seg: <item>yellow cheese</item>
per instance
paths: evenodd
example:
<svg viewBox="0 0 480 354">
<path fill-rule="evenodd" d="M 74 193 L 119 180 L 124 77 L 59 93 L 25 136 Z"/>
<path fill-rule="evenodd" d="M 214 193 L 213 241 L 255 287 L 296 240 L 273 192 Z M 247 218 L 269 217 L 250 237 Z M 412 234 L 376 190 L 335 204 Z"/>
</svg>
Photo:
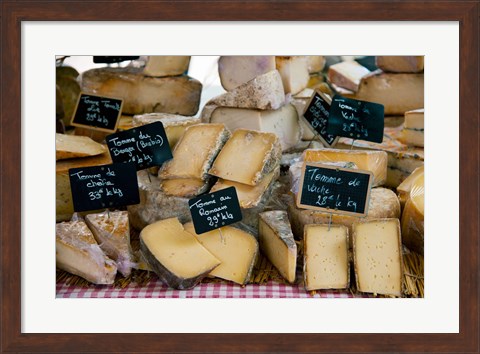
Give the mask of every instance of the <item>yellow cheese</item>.
<svg viewBox="0 0 480 354">
<path fill-rule="evenodd" d="M 163 164 L 159 172 L 159 176 L 164 179 L 176 179 L 181 178 L 200 179 L 204 180 L 208 177 L 207 173 L 213 161 L 229 137 L 230 134 L 223 124 L 200 124 L 191 126 L 186 129 L 184 134 L 173 150 L 173 159 L 170 160 Z"/>
<path fill-rule="evenodd" d="M 331 149 L 309 149 L 304 152 L 303 158 L 305 162 L 315 162 L 319 163 L 326 162 L 335 162 L 340 161 L 353 162 L 361 170 L 371 171 L 374 177 L 373 182 L 374 187 L 383 185 L 385 183 L 387 175 L 387 162 L 388 160 L 387 153 L 383 151 L 349 150 Z"/>
<path fill-rule="evenodd" d="M 353 253 L 355 268 L 355 274 L 358 291 L 377 294 L 392 295 L 400 297 L 402 293 L 403 269 L 401 247 L 400 224 L 398 219 L 378 219 L 353 224 Z"/>
<path fill-rule="evenodd" d="M 417 178 L 414 180 L 410 191 L 409 198 L 406 203 L 402 216 L 402 239 L 404 244 L 411 250 L 423 255 L 424 251 L 424 174 L 419 174 Z"/>
<path fill-rule="evenodd" d="M 220 265 L 211 271 L 209 275 L 215 277 L 231 281 L 241 285 L 247 284 L 250 280 L 251 276 L 258 254 L 259 247 L 256 238 L 249 233 L 233 227 L 227 226 L 197 235 L 192 222 L 184 225 L 185 230 L 195 236 L 198 241 L 204 247 L 220 261 Z"/>
<path fill-rule="evenodd" d="M 406 203 L 409 198 L 410 192 L 412 188 L 413 184 L 419 175 L 423 175 L 424 173 L 424 166 L 422 166 L 415 169 L 397 188 L 397 192 L 402 208 L 404 208 Z"/>
<path fill-rule="evenodd" d="M 341 289 L 349 287 L 349 271 L 348 250 L 349 246 L 348 233 L 348 228 L 344 226 L 332 225 L 306 225 L 304 231 L 304 279 L 305 289 L 308 291 L 320 289 Z"/>
<path fill-rule="evenodd" d="M 130 242 L 130 229 L 127 211 L 116 211 L 114 212 L 105 212 L 86 215 L 85 220 L 87 224 L 101 248 L 107 256 L 113 259 L 117 265 L 118 271 L 126 277 L 130 275 L 132 268 L 135 264 Z"/>
<path fill-rule="evenodd" d="M 83 221 L 72 221 L 70 222 L 63 222 L 56 225 L 56 264 L 58 268 L 79 276 L 90 282 L 97 284 L 113 284 L 117 270 L 116 264 L 104 254 L 95 240 L 92 233 Z"/>
<path fill-rule="evenodd" d="M 143 70 L 143 74 L 147 76 L 159 77 L 168 76 L 172 76 L 181 75 L 188 71 L 190 60 L 190 56 L 149 56 L 147 60 L 146 64 Z"/>
<path fill-rule="evenodd" d="M 424 56 L 376 56 L 376 66 L 382 70 L 386 72 L 401 73 L 417 73 L 423 71 L 424 67 Z"/>
<path fill-rule="evenodd" d="M 409 146 L 413 146 L 424 147 L 424 109 L 415 110 L 406 112 L 405 115 L 404 126 L 401 134 L 398 139 L 405 144 Z"/>
<path fill-rule="evenodd" d="M 209 185 L 208 182 L 198 179 L 178 178 L 180 179 L 168 179 L 162 180 L 160 185 L 163 192 L 168 195 L 180 197 L 189 198 L 196 196 L 203 193 L 207 190 Z"/>
<path fill-rule="evenodd" d="M 247 82 L 257 77 L 273 70 L 275 70 L 275 56 L 220 56 L 218 63 L 218 68 L 221 84 L 225 90 L 230 91 Z"/>
<path fill-rule="evenodd" d="M 220 264 L 220 260 L 210 253 L 207 249 L 203 247 L 191 233 L 187 232 L 177 218 L 171 218 L 156 222 L 144 228 L 140 234 L 140 241 L 141 253 L 149 265 L 158 276 L 160 280 L 172 288 L 179 289 L 188 289 L 193 287 L 197 284 L 216 267 Z"/>
<path fill-rule="evenodd" d="M 99 155 L 104 153 L 108 150 L 105 146 L 98 143 L 87 137 L 81 136 L 70 135 L 62 134 L 57 133 L 55 142 L 56 146 L 56 160 L 68 159 L 78 157 L 94 156 Z"/>
<path fill-rule="evenodd" d="M 118 126 L 118 131 L 124 131 L 132 128 L 133 126 L 133 116 L 129 115 L 121 115 Z"/>
<path fill-rule="evenodd" d="M 321 72 L 325 66 L 326 60 L 324 56 L 320 56 L 316 55 L 318 56 L 306 56 L 307 60 L 307 63 L 309 74 Z"/>
<path fill-rule="evenodd" d="M 296 274 L 297 254 L 297 246 L 294 239 L 286 211 L 275 210 L 264 212 L 259 215 L 259 237 L 260 247 L 262 251 L 285 279 L 290 283 L 294 283 Z"/>
<path fill-rule="evenodd" d="M 368 69 L 359 64 L 355 61 L 345 61 L 330 66 L 328 72 L 328 78 L 331 83 L 342 88 L 352 91 L 357 92 L 361 79 L 365 76 L 371 72 Z"/>
<path fill-rule="evenodd" d="M 276 168 L 279 164 L 281 156 L 281 148 L 278 137 L 274 134 L 261 132 L 252 130 L 237 129 L 225 145 L 214 162 L 208 173 L 226 180 L 247 184 L 253 186 L 258 184 L 265 176 Z"/>
<path fill-rule="evenodd" d="M 276 68 L 279 72 L 282 78 L 283 86 L 286 93 L 290 93 L 293 95 L 301 91 L 306 88 L 309 80 L 309 72 L 308 61 L 305 56 L 276 56 Z"/>
</svg>

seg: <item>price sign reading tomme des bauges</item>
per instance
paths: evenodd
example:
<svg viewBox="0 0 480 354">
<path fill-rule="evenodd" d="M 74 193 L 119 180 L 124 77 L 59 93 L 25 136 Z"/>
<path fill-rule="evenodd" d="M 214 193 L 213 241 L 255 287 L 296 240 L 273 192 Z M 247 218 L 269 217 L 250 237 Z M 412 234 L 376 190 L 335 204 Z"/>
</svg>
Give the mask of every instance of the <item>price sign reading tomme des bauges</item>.
<svg viewBox="0 0 480 354">
<path fill-rule="evenodd" d="M 328 96 L 321 92 L 315 91 L 308 104 L 303 114 L 303 118 L 307 121 L 309 125 L 313 128 L 324 145 L 328 147 L 332 147 L 336 144 L 339 139 L 339 137 L 335 135 L 327 133 L 327 129 L 329 117 L 329 113 L 331 100 Z"/>
<path fill-rule="evenodd" d="M 72 126 L 80 127 L 112 133 L 116 131 L 121 114 L 123 105 L 123 100 L 114 98 L 81 93 L 79 96 L 74 114 L 71 121 Z"/>
</svg>

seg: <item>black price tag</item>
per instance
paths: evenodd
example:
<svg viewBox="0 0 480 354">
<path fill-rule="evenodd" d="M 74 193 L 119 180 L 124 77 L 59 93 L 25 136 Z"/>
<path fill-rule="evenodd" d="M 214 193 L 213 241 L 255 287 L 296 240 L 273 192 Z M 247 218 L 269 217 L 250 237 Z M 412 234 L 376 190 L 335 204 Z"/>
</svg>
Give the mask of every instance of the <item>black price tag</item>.
<svg viewBox="0 0 480 354">
<path fill-rule="evenodd" d="M 123 105 L 123 101 L 120 99 L 93 95 L 82 93 L 79 96 L 74 114 L 71 121 L 71 125 L 74 126 L 83 127 L 112 133 L 116 131 Z"/>
<path fill-rule="evenodd" d="M 130 205 L 139 203 L 140 199 L 139 194 L 136 169 L 134 163 L 119 163 L 106 165 L 70 169 L 69 173 L 74 209 L 77 212 Z"/>
<path fill-rule="evenodd" d="M 131 162 L 135 163 L 137 170 L 140 170 L 154 166 L 159 166 L 166 161 L 173 157 L 162 122 L 155 122 L 150 124 L 134 128 L 107 136 L 106 140 L 113 163 L 114 162 Z"/>
<path fill-rule="evenodd" d="M 138 56 L 93 56 L 93 62 L 96 63 L 108 63 L 106 64 L 113 63 L 117 63 L 130 60 L 135 60 L 141 58 Z"/>
<path fill-rule="evenodd" d="M 330 134 L 327 131 L 329 116 L 330 104 L 331 100 L 327 96 L 321 92 L 315 91 L 303 114 L 304 119 L 305 119 L 318 135 L 323 144 L 329 147 L 333 147 L 337 142 L 339 138 L 336 135 Z"/>
<path fill-rule="evenodd" d="M 198 235 L 242 220 L 242 215 L 235 187 L 230 187 L 219 191 L 197 197 L 189 200 L 189 206 L 195 231 Z"/>
<path fill-rule="evenodd" d="M 335 95 L 331 103 L 329 123 L 327 129 L 328 133 L 350 138 L 355 140 L 359 139 L 378 143 L 382 143 L 384 130 L 384 106 L 377 103 L 363 101 L 346 98 L 339 95 Z"/>
<path fill-rule="evenodd" d="M 364 216 L 367 214 L 373 175 L 370 171 L 352 169 L 338 168 L 320 164 L 308 163 L 303 166 L 299 189 L 297 196 L 297 206 L 301 208 L 321 210 L 327 212 L 358 216 Z"/>
</svg>

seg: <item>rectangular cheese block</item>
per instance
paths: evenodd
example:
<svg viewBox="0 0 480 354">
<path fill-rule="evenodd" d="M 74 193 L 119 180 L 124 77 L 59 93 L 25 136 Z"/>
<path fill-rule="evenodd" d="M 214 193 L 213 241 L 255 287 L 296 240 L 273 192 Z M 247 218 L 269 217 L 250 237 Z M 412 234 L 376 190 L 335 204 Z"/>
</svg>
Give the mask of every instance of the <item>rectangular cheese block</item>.
<svg viewBox="0 0 480 354">
<path fill-rule="evenodd" d="M 423 255 L 424 251 L 424 195 L 425 191 L 424 180 L 424 174 L 420 173 L 412 183 L 411 189 L 402 214 L 402 241 L 409 249 Z"/>
<path fill-rule="evenodd" d="M 400 228 L 400 224 L 398 219 L 378 219 L 353 224 L 353 253 L 356 283 L 358 291 L 376 294 L 391 295 L 399 297 L 402 295 L 403 269 L 402 258 Z"/>
<path fill-rule="evenodd" d="M 177 218 L 171 218 L 156 222 L 144 228 L 140 234 L 140 248 L 143 256 L 149 265 L 158 276 L 161 281 L 170 287 L 176 289 L 187 289 L 192 288 L 196 285 L 215 268 L 222 262 L 200 244 L 194 235 L 184 230 L 184 228 Z"/>
<path fill-rule="evenodd" d="M 140 115 L 134 115 L 132 121 L 132 126 L 136 127 L 160 121 L 164 128 L 166 133 L 170 148 L 173 149 L 184 133 L 186 128 L 192 125 L 201 123 L 200 118 L 164 113 L 147 113 Z"/>
<path fill-rule="evenodd" d="M 56 133 L 55 145 L 56 151 L 56 160 L 66 159 L 79 157 L 94 156 L 102 154 L 108 151 L 105 145 L 100 144 L 89 138 L 84 136 L 69 135 Z"/>
<path fill-rule="evenodd" d="M 293 147 L 298 143 L 300 136 L 299 118 L 296 110 L 292 105 L 288 104 L 276 110 L 258 110 L 223 107 L 219 107 L 213 111 L 210 121 L 212 123 L 223 123 L 231 131 L 241 128 L 273 133 L 279 137 L 282 150 L 285 151 Z"/>
<path fill-rule="evenodd" d="M 399 137 L 400 141 L 409 146 L 413 146 L 424 147 L 424 108 L 416 110 L 405 112 L 405 116 L 404 125 L 402 132 Z"/>
<path fill-rule="evenodd" d="M 281 148 L 278 137 L 274 134 L 261 132 L 252 130 L 237 129 L 232 135 L 223 148 L 214 162 L 209 174 L 213 175 L 226 180 L 237 182 L 253 186 L 257 185 L 266 175 L 274 170 L 279 164 L 281 157 Z"/>
<path fill-rule="evenodd" d="M 159 176 L 163 179 L 172 179 L 185 178 L 206 180 L 208 171 L 213 161 L 229 137 L 230 133 L 223 124 L 199 124 L 188 127 L 172 152 L 173 158 L 163 164 L 159 172 Z"/>
<path fill-rule="evenodd" d="M 115 261 L 119 272 L 126 277 L 130 275 L 132 269 L 135 265 L 134 258 L 130 242 L 130 229 L 127 211 L 112 211 L 86 215 L 85 220 L 87 224 L 104 253 L 109 257 Z"/>
<path fill-rule="evenodd" d="M 411 190 L 415 180 L 416 180 L 419 175 L 424 174 L 424 166 L 422 166 L 417 168 L 396 188 L 397 192 L 402 208 L 404 207 L 406 202 L 409 198 Z"/>
<path fill-rule="evenodd" d="M 195 236 L 199 243 L 218 259 L 221 263 L 208 274 L 211 276 L 227 280 L 242 285 L 247 284 L 250 280 L 258 255 L 259 247 L 256 237 L 249 233 L 234 227 L 227 226 L 197 235 L 192 222 L 184 225 L 185 230 Z"/>
<path fill-rule="evenodd" d="M 207 191 L 209 186 L 209 182 L 200 179 L 181 178 L 177 179 L 166 179 L 162 180 L 160 186 L 162 191 L 167 195 L 188 198 L 194 197 Z"/>
<path fill-rule="evenodd" d="M 297 246 L 294 239 L 286 211 L 279 210 L 263 212 L 259 216 L 259 237 L 260 247 L 262 251 L 283 277 L 290 283 L 294 283 L 296 275 L 297 253 Z"/>
<path fill-rule="evenodd" d="M 320 56 L 316 55 L 317 56 L 306 56 L 307 60 L 308 71 L 310 74 L 315 73 L 321 72 L 325 66 L 326 60 L 324 56 Z"/>
<path fill-rule="evenodd" d="M 275 56 L 221 56 L 218 61 L 218 68 L 221 84 L 225 90 L 230 91 L 247 82 L 257 77 L 273 70 L 275 70 Z"/>
<path fill-rule="evenodd" d="M 307 291 L 322 289 L 344 289 L 349 287 L 349 267 L 348 252 L 349 246 L 348 227 L 339 225 L 319 225 L 311 224 L 304 227 L 304 284 Z"/>
<path fill-rule="evenodd" d="M 329 162 L 339 162 L 337 161 L 353 162 L 361 170 L 371 171 L 374 177 L 373 184 L 374 187 L 383 185 L 385 183 L 387 175 L 387 162 L 388 160 L 387 153 L 383 151 L 348 150 L 334 149 L 309 149 L 304 151 L 303 160 L 306 162 L 314 162 L 318 163 Z"/>
<path fill-rule="evenodd" d="M 148 56 L 145 66 L 143 70 L 143 74 L 147 76 L 157 77 L 182 75 L 188 71 L 190 60 L 190 56 Z"/>
<path fill-rule="evenodd" d="M 73 221 L 69 222 L 64 222 L 56 224 L 56 265 L 58 268 L 79 276 L 95 284 L 113 284 L 117 271 L 117 267 L 114 261 L 108 258 L 101 249 L 97 243 L 92 233 L 83 221 Z"/>
<path fill-rule="evenodd" d="M 81 87 L 83 92 L 97 95 L 122 99 L 123 103 L 122 113 L 131 115 L 155 112 L 160 112 L 192 116 L 196 114 L 199 107 L 202 84 L 197 80 L 186 76 L 164 77 L 160 78 L 150 77 L 143 75 L 142 69 L 130 67 L 120 68 L 107 67 L 105 68 L 91 69 L 83 73 L 81 77 Z"/>
<path fill-rule="evenodd" d="M 359 64 L 355 61 L 345 61 L 333 65 L 329 67 L 328 72 L 328 77 L 329 81 L 337 86 L 344 88 L 348 90 L 356 92 L 358 89 L 360 82 L 362 78 L 370 73 L 368 69 Z"/>
<path fill-rule="evenodd" d="M 376 56 L 376 66 L 385 72 L 400 73 L 415 73 L 422 72 L 424 68 L 424 56 Z"/>
<path fill-rule="evenodd" d="M 306 88 L 309 80 L 309 64 L 307 58 L 304 56 L 276 56 L 276 68 L 279 72 L 282 78 L 283 86 L 286 93 L 290 93 L 293 95 L 301 91 Z"/>
</svg>

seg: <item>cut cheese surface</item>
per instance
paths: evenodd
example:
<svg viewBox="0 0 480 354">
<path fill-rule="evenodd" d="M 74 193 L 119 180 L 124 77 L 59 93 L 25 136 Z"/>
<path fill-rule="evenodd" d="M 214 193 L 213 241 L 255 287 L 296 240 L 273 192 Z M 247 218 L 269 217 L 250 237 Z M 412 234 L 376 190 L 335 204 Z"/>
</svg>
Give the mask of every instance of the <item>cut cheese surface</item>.
<svg viewBox="0 0 480 354">
<path fill-rule="evenodd" d="M 424 166 L 422 166 L 417 168 L 397 187 L 397 191 L 402 208 L 406 205 L 405 204 L 409 198 L 411 190 L 417 177 L 424 174 Z"/>
<path fill-rule="evenodd" d="M 182 225 L 176 217 L 159 221 L 144 228 L 140 234 L 141 248 L 142 254 L 150 266 L 164 283 L 173 288 L 180 289 L 186 289 L 194 287 L 197 284 L 216 267 L 220 264 L 220 261 L 198 242 L 196 238 L 190 233 L 184 230 Z"/>
<path fill-rule="evenodd" d="M 200 179 L 193 179 L 183 178 L 181 179 L 166 179 L 161 181 L 161 188 L 164 193 L 168 195 L 187 198 L 193 197 L 205 192 L 208 188 L 209 183 Z"/>
<path fill-rule="evenodd" d="M 297 254 L 297 246 L 294 239 L 286 211 L 277 210 L 264 212 L 259 215 L 259 235 L 260 247 L 262 251 L 285 279 L 290 283 L 294 283 L 296 274 Z"/>
<path fill-rule="evenodd" d="M 304 275 L 305 289 L 308 291 L 320 289 L 339 289 L 348 288 L 349 284 L 349 271 L 348 250 L 349 246 L 348 233 L 348 228 L 344 226 L 332 225 L 306 225 L 304 232 Z"/>
<path fill-rule="evenodd" d="M 218 68 L 221 84 L 225 90 L 230 91 L 247 82 L 257 77 L 273 70 L 275 70 L 275 56 L 221 56 L 218 61 Z"/>
<path fill-rule="evenodd" d="M 143 70 L 143 74 L 147 76 L 159 77 L 166 76 L 174 76 L 181 75 L 188 71 L 190 60 L 190 56 L 149 56 L 147 60 L 146 64 Z"/>
<path fill-rule="evenodd" d="M 333 65 L 329 67 L 328 74 L 328 78 L 330 82 L 342 88 L 352 91 L 357 92 L 360 82 L 362 78 L 370 73 L 368 69 L 359 64 L 355 61 L 345 61 Z"/>
<path fill-rule="evenodd" d="M 175 147 L 172 159 L 163 164 L 159 172 L 159 176 L 164 179 L 176 179 L 181 178 L 200 179 L 205 180 L 207 177 L 207 173 L 213 161 L 229 137 L 230 134 L 223 124 L 199 124 L 188 127 L 180 140 Z"/>
<path fill-rule="evenodd" d="M 301 91 L 306 88 L 309 80 L 309 64 L 306 56 L 276 56 L 276 68 L 280 74 L 282 78 L 283 86 L 286 93 L 290 93 L 293 95 Z"/>
<path fill-rule="evenodd" d="M 359 291 L 378 294 L 401 296 L 402 290 L 403 272 L 401 248 L 400 227 L 399 219 L 378 219 L 359 223 L 353 224 L 353 242 L 354 258 L 357 287 Z"/>
<path fill-rule="evenodd" d="M 258 254 L 259 247 L 256 238 L 249 233 L 233 227 L 227 226 L 198 235 L 195 232 L 193 223 L 188 223 L 184 225 L 186 231 L 194 235 L 199 242 L 212 254 L 221 262 L 219 266 L 212 270 L 209 275 L 231 281 L 242 285 L 249 282 Z"/>
<path fill-rule="evenodd" d="M 281 156 L 281 149 L 278 137 L 274 134 L 261 132 L 252 130 L 237 129 L 232 135 L 223 148 L 214 162 L 212 167 L 208 173 L 226 180 L 237 182 L 254 186 L 258 184 L 265 176 L 276 168 L 279 164 Z"/>
<path fill-rule="evenodd" d="M 424 194 L 425 190 L 424 183 L 424 174 L 420 173 L 413 182 L 411 188 L 402 216 L 402 239 L 404 244 L 411 250 L 423 255 L 424 251 Z"/>
<path fill-rule="evenodd" d="M 107 148 L 103 145 L 96 142 L 88 137 L 82 136 L 71 135 L 61 134 L 56 133 L 55 145 L 56 149 L 56 160 L 66 159 L 79 157 L 94 156 L 102 154 L 107 152 Z"/>
<path fill-rule="evenodd" d="M 56 263 L 57 267 L 71 273 L 79 276 L 95 284 L 113 284 L 116 275 L 117 269 L 115 262 L 107 257 L 96 242 L 92 233 L 83 221 L 73 221 L 69 222 L 64 222 L 56 224 Z"/>
<path fill-rule="evenodd" d="M 424 67 L 424 56 L 376 56 L 376 66 L 385 72 L 402 73 L 417 73 L 423 71 Z"/>
</svg>

